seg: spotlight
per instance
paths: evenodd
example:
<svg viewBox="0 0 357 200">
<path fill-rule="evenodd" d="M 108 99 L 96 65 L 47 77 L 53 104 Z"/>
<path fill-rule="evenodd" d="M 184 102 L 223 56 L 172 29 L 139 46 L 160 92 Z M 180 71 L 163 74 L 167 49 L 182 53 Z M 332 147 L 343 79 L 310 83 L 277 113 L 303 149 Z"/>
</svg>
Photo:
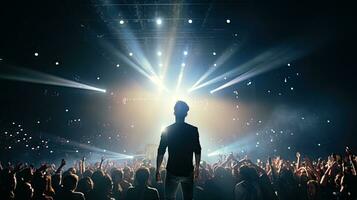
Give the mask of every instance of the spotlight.
<svg viewBox="0 0 357 200">
<path fill-rule="evenodd" d="M 185 56 L 189 54 L 187 53 L 189 52 L 185 51 L 183 53 Z"/>
<path fill-rule="evenodd" d="M 58 61 L 54 63 L 56 64 L 54 65 L 57 65 L 58 67 L 59 63 Z"/>
<path fill-rule="evenodd" d="M 122 25 L 125 23 L 124 20 L 120 20 L 119 23 Z"/>
<path fill-rule="evenodd" d="M 156 20 L 156 24 L 159 25 L 163 24 L 162 23 L 162 19 L 161 18 L 157 18 Z"/>
<path fill-rule="evenodd" d="M 38 57 L 36 56 L 39 56 L 39 53 L 35 52 L 34 55 L 34 56 Z"/>
<path fill-rule="evenodd" d="M 192 22 L 192 19 L 189 19 L 188 22 L 190 24 L 192 24 L 193 20 Z"/>
<path fill-rule="evenodd" d="M 185 67 L 185 63 L 181 63 L 181 67 Z"/>
<path fill-rule="evenodd" d="M 159 67 L 162 67 L 164 65 L 161 63 L 159 63 Z"/>
<path fill-rule="evenodd" d="M 120 67 L 120 64 L 116 64 L 116 67 Z"/>
<path fill-rule="evenodd" d="M 160 52 L 159 50 L 157 53 L 158 56 L 161 56 L 162 54 L 161 50 Z"/>
<path fill-rule="evenodd" d="M 215 56 L 216 54 L 216 52 L 214 52 L 211 54 Z"/>
<path fill-rule="evenodd" d="M 288 62 L 287 66 L 291 66 L 290 62 L 289 64 Z"/>
<path fill-rule="evenodd" d="M 133 56 L 133 53 L 131 52 L 130 51 L 129 56 Z"/>
<path fill-rule="evenodd" d="M 214 67 L 218 66 L 216 65 L 218 64 L 214 63 Z"/>
<path fill-rule="evenodd" d="M 226 22 L 228 24 L 232 23 L 231 22 L 230 19 L 227 19 Z"/>
</svg>

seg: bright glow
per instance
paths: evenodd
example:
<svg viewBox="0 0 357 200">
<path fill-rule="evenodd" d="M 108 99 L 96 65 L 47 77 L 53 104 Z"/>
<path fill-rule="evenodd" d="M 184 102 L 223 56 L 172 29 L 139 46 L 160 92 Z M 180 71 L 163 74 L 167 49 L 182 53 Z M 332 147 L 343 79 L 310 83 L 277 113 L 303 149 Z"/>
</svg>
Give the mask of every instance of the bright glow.
<svg viewBox="0 0 357 200">
<path fill-rule="evenodd" d="M 34 55 L 34 56 L 38 57 L 36 56 L 39 56 L 39 53 L 35 52 Z"/>
<path fill-rule="evenodd" d="M 215 62 L 214 64 L 215 68 L 217 65 Z"/>
<path fill-rule="evenodd" d="M 120 20 L 119 23 L 122 25 L 125 23 L 124 20 Z"/>
<path fill-rule="evenodd" d="M 58 67 L 59 63 L 58 60 L 57 62 L 56 60 L 55 65 L 57 65 Z"/>
<path fill-rule="evenodd" d="M 230 19 L 227 19 L 226 22 L 227 24 L 231 23 Z"/>
<path fill-rule="evenodd" d="M 155 76 L 151 76 L 150 79 L 154 84 L 158 86 L 159 91 L 165 90 L 163 91 L 168 91 L 168 90 L 164 84 L 162 80 L 162 79 L 159 78 Z"/>
<path fill-rule="evenodd" d="M 161 56 L 162 54 L 161 50 L 160 52 L 159 50 L 157 53 L 158 56 Z"/>
<path fill-rule="evenodd" d="M 214 52 L 211 54 L 215 56 L 216 54 L 216 52 Z"/>
<path fill-rule="evenodd" d="M 116 64 L 116 67 L 120 67 L 120 64 Z"/>
<path fill-rule="evenodd" d="M 161 18 L 157 18 L 156 20 L 156 24 L 159 25 L 163 24 L 162 23 L 162 19 Z"/>
<path fill-rule="evenodd" d="M 185 63 L 181 63 L 181 67 L 185 67 L 186 66 Z"/>
<path fill-rule="evenodd" d="M 187 53 L 189 52 L 185 51 L 183 53 L 185 56 L 189 54 Z"/>
<path fill-rule="evenodd" d="M 130 51 L 129 56 L 133 56 L 133 53 L 131 52 Z"/>
<path fill-rule="evenodd" d="M 192 22 L 193 22 L 191 18 L 190 20 L 189 18 L 188 23 L 192 24 Z"/>
</svg>

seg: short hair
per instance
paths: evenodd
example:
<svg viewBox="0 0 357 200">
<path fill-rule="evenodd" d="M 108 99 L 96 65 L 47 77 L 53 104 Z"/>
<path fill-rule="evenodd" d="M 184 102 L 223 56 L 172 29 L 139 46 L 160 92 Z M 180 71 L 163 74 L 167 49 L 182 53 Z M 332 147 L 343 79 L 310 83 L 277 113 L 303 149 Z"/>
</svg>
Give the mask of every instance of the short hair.
<svg viewBox="0 0 357 200">
<path fill-rule="evenodd" d="M 239 173 L 242 179 L 245 180 L 256 180 L 258 177 L 258 175 L 255 169 L 249 166 L 244 165 L 239 168 Z"/>
<path fill-rule="evenodd" d="M 75 190 L 77 186 L 78 182 L 78 176 L 74 174 L 68 174 L 70 175 L 66 175 L 63 179 L 63 187 L 66 189 L 71 190 Z"/>
<path fill-rule="evenodd" d="M 174 111 L 175 115 L 183 116 L 187 115 L 188 110 L 189 112 L 189 107 L 187 103 L 183 101 L 177 101 L 174 107 Z"/>
<path fill-rule="evenodd" d="M 139 185 L 143 185 L 147 184 L 147 182 L 149 178 L 150 173 L 149 172 L 148 168 L 144 167 L 141 167 L 136 171 L 135 176 L 135 182 Z"/>
</svg>

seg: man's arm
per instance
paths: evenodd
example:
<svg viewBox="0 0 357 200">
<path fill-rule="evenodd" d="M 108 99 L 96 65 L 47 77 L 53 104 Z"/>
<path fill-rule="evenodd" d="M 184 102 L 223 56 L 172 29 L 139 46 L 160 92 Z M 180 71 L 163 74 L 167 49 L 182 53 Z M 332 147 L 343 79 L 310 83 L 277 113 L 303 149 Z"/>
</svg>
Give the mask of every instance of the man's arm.
<svg viewBox="0 0 357 200">
<path fill-rule="evenodd" d="M 195 166 L 194 177 L 196 180 L 199 176 L 199 169 L 201 158 L 201 145 L 200 145 L 198 129 L 196 127 L 196 131 L 194 139 L 194 144 L 195 160 Z"/>
<path fill-rule="evenodd" d="M 163 132 L 161 136 L 160 144 L 159 144 L 157 156 L 156 165 L 156 179 L 157 181 L 161 181 L 160 172 L 161 165 L 164 157 L 165 151 L 166 153 L 167 143 L 167 137 L 166 132 Z"/>
</svg>

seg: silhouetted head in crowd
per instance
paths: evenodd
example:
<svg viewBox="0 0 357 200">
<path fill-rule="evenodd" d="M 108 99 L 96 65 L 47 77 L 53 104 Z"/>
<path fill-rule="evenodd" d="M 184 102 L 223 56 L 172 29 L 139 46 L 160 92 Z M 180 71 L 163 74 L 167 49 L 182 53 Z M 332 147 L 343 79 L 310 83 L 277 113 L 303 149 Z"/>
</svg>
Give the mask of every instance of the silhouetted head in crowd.
<svg viewBox="0 0 357 200">
<path fill-rule="evenodd" d="M 177 101 L 174 107 L 174 113 L 176 121 L 177 122 L 184 122 L 185 118 L 186 117 L 189 110 L 189 106 L 183 101 Z"/>
<path fill-rule="evenodd" d="M 80 179 L 78 183 L 76 191 L 81 192 L 85 194 L 88 194 L 93 188 L 93 184 L 94 186 L 92 179 L 89 177 L 85 177 L 81 179 Z"/>
<path fill-rule="evenodd" d="M 258 175 L 257 171 L 254 168 L 244 165 L 239 168 L 239 177 L 241 181 L 254 181 L 258 179 Z"/>
<path fill-rule="evenodd" d="M 96 170 L 92 175 L 91 177 L 94 184 L 94 188 L 96 188 L 99 184 L 100 180 L 104 175 L 103 171 L 100 170 Z"/>
<path fill-rule="evenodd" d="M 137 186 L 146 186 L 148 184 L 149 176 L 150 175 L 149 171 L 146 167 L 142 167 L 138 169 L 135 174 L 135 182 Z"/>
<path fill-rule="evenodd" d="M 70 174 L 64 177 L 63 178 L 63 189 L 69 191 L 74 191 L 76 189 L 78 182 L 78 176 L 74 174 Z"/>
<path fill-rule="evenodd" d="M 123 178 L 128 181 L 130 182 L 131 180 L 132 174 L 133 176 L 131 169 L 128 167 L 124 167 L 123 172 Z"/>
<path fill-rule="evenodd" d="M 116 168 L 115 168 L 111 170 L 111 174 L 112 180 L 114 184 L 117 184 L 121 182 L 123 178 L 123 172 L 120 170 Z"/>
</svg>

